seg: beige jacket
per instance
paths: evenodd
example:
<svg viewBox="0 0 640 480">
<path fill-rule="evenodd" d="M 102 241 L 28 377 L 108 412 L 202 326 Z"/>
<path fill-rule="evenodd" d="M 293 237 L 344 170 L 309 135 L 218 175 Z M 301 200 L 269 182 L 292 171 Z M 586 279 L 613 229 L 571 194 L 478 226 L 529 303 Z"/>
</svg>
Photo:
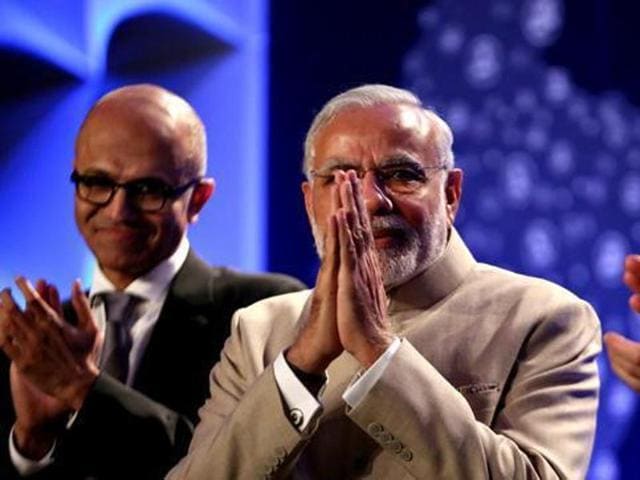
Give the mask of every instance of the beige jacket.
<svg viewBox="0 0 640 480">
<path fill-rule="evenodd" d="M 344 352 L 328 368 L 328 382 L 320 398 L 323 410 L 302 435 L 293 427 L 277 388 L 271 364 L 277 355 L 292 342 L 310 292 L 300 292 L 267 299 L 235 313 L 232 334 L 211 374 L 211 397 L 201 409 L 199 422 L 188 454 L 169 475 L 170 479 L 244 479 L 267 478 L 333 479 L 369 478 L 382 479 L 526 479 L 585 478 L 594 437 L 599 384 L 596 363 L 601 344 L 598 318 L 590 306 L 567 291 L 547 281 L 519 275 L 475 261 L 455 231 L 443 256 L 431 269 L 391 293 L 389 313 L 402 344 L 383 375 L 355 409 L 347 409 L 341 395 L 360 370 L 355 358 Z"/>
</svg>

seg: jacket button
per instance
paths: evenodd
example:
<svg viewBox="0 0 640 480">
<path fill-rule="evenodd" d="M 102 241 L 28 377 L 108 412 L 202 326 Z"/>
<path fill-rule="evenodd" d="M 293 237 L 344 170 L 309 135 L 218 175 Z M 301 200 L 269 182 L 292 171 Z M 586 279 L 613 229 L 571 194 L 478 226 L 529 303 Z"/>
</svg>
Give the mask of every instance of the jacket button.
<svg viewBox="0 0 640 480">
<path fill-rule="evenodd" d="M 397 441 L 390 442 L 388 445 L 389 450 L 396 454 L 400 454 L 403 450 L 404 446 L 401 442 L 396 440 Z"/>
<path fill-rule="evenodd" d="M 387 432 L 383 432 L 381 433 L 380 433 L 378 438 L 379 438 L 380 443 L 384 446 L 388 445 L 393 442 L 395 438 L 391 433 Z"/>
<path fill-rule="evenodd" d="M 275 453 L 277 457 L 284 458 L 287 454 L 286 449 L 280 446 L 275 449 Z"/>
<path fill-rule="evenodd" d="M 404 449 L 399 453 L 400 458 L 404 461 L 409 462 L 413 459 L 413 453 L 410 451 L 412 450 Z"/>
<path fill-rule="evenodd" d="M 368 425 L 367 429 L 369 434 L 370 434 L 375 438 L 377 438 L 383 431 L 384 433 L 384 429 L 382 425 L 378 423 L 372 423 Z"/>
</svg>

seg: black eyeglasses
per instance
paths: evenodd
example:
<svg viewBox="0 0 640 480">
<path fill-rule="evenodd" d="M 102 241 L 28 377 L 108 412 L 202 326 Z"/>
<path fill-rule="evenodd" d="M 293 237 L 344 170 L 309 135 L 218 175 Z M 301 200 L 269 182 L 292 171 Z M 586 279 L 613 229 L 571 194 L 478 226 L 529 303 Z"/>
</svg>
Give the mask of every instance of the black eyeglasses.
<svg viewBox="0 0 640 480">
<path fill-rule="evenodd" d="M 83 175 L 74 170 L 69 178 L 75 185 L 77 197 L 97 206 L 105 206 L 112 200 L 117 190 L 121 188 L 126 192 L 127 200 L 138 209 L 145 212 L 155 212 L 161 210 L 168 200 L 177 198 L 202 180 L 200 176 L 181 186 L 173 187 L 158 179 L 152 178 L 143 178 L 121 183 L 117 182 L 105 175 L 97 174 Z"/>
</svg>

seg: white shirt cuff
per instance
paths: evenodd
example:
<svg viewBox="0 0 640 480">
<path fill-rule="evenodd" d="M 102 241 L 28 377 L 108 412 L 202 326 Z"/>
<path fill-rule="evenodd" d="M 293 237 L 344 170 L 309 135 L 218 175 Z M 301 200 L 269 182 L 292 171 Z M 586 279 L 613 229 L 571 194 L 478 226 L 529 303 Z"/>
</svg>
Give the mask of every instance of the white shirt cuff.
<svg viewBox="0 0 640 480">
<path fill-rule="evenodd" d="M 9 451 L 11 460 L 15 468 L 21 476 L 25 477 L 37 473 L 53 463 L 53 455 L 56 444 L 55 441 L 50 450 L 46 453 L 44 457 L 39 460 L 34 460 L 24 457 L 18 450 L 15 444 L 14 435 L 14 428 L 12 428 L 10 433 L 9 446 Z"/>
<path fill-rule="evenodd" d="M 345 390 L 342 397 L 349 407 L 353 408 L 357 407 L 362 400 L 370 390 L 377 382 L 380 378 L 396 353 L 400 347 L 401 341 L 399 337 L 395 337 L 392 343 L 370 368 L 365 371 L 351 386 Z"/>
<path fill-rule="evenodd" d="M 320 403 L 306 388 L 293 372 L 284 357 L 284 352 L 281 352 L 276 359 L 273 366 L 274 375 L 277 386 L 281 394 L 288 409 L 288 417 L 299 432 L 303 432 L 311 420 L 321 407 Z"/>
</svg>

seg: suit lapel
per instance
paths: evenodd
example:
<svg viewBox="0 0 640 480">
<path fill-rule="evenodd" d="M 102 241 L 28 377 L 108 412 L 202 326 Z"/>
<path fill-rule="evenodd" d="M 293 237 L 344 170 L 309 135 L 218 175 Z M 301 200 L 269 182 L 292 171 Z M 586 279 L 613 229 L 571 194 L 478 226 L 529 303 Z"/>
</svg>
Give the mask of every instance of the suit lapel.
<svg viewBox="0 0 640 480">
<path fill-rule="evenodd" d="M 217 314 L 213 313 L 219 306 L 211 304 L 213 270 L 190 251 L 185 263 L 174 278 L 142 359 L 133 385 L 135 389 L 166 405 L 176 408 L 180 407 L 181 399 L 187 397 L 181 387 L 187 388 L 189 384 L 190 372 L 197 367 L 193 362 L 202 360 L 203 354 L 202 349 L 210 346 L 202 343 L 211 335 L 209 322 L 205 313 L 210 317 L 217 318 Z"/>
</svg>

